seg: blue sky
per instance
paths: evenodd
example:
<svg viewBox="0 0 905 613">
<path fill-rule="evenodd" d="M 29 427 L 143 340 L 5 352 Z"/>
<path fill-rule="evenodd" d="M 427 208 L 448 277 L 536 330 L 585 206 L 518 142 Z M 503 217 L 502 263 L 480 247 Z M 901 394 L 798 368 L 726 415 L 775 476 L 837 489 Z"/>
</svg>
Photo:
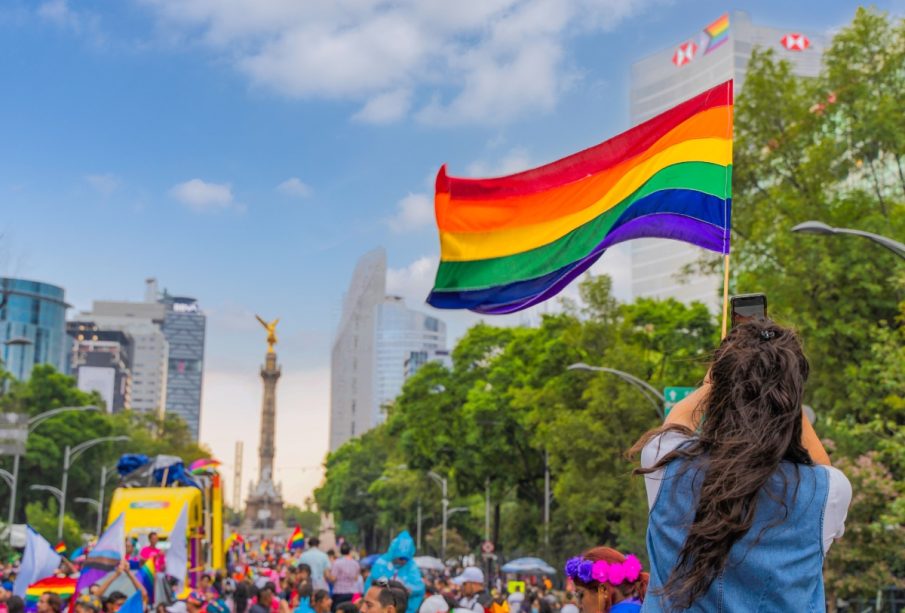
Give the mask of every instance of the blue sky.
<svg viewBox="0 0 905 613">
<path fill-rule="evenodd" d="M 632 61 L 693 36 L 726 10 L 746 9 L 757 23 L 824 32 L 849 21 L 858 3 L 825 0 L 744 2 L 627 0 L 50 0 L 5 0 L 0 11 L 0 273 L 63 285 L 74 312 L 89 309 L 92 299 L 141 299 L 144 277 L 154 276 L 171 292 L 196 296 L 210 316 L 202 437 L 231 468 L 234 440 L 245 440 L 245 482 L 255 472 L 260 389 L 256 374 L 265 339 L 252 314 L 281 318 L 279 351 L 284 370 L 278 409 L 277 472 L 291 501 L 300 503 L 320 477 L 316 468 L 325 453 L 329 400 L 329 346 L 355 259 L 373 246 L 387 247 L 390 287 L 417 306 L 429 286 L 438 251 L 430 203 L 431 179 L 441 163 L 448 161 L 451 174 L 500 174 L 545 162 L 593 144 L 628 127 L 628 76 Z M 606 265 L 624 287 L 624 259 L 615 254 Z M 457 315 L 449 318 L 455 335 L 474 319 Z M 900 10 L 897 2 L 877 2 L 880 9 Z"/>
</svg>

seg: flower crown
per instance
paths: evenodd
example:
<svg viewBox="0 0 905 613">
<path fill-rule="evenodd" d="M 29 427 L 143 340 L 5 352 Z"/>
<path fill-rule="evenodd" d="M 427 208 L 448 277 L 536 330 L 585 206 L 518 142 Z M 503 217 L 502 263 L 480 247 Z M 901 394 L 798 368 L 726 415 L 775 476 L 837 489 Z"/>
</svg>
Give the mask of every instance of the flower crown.
<svg viewBox="0 0 905 613">
<path fill-rule="evenodd" d="M 615 586 L 627 582 L 637 581 L 642 571 L 642 565 L 636 556 L 629 554 L 622 563 L 610 563 L 601 560 L 595 561 L 587 560 L 579 556 L 569 559 L 565 566 L 565 572 L 568 577 L 586 584 L 595 581 L 602 583 L 608 583 Z"/>
</svg>

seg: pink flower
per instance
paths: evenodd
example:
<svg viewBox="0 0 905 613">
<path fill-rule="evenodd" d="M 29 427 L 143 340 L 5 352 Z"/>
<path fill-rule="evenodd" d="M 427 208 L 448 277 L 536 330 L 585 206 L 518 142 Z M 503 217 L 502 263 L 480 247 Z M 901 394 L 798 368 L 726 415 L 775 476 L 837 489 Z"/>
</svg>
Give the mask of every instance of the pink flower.
<svg viewBox="0 0 905 613">
<path fill-rule="evenodd" d="M 625 581 L 626 574 L 622 564 L 611 564 L 608 569 L 608 583 L 615 586 L 619 585 Z"/>
<path fill-rule="evenodd" d="M 608 570 L 609 564 L 604 561 L 600 560 L 595 562 L 594 563 L 592 569 L 592 578 L 599 583 L 603 583 L 607 582 L 609 575 Z"/>
<path fill-rule="evenodd" d="M 642 571 L 642 566 L 637 557 L 632 554 L 626 556 L 625 562 L 622 565 L 625 572 L 625 578 L 632 583 L 638 579 Z"/>
</svg>

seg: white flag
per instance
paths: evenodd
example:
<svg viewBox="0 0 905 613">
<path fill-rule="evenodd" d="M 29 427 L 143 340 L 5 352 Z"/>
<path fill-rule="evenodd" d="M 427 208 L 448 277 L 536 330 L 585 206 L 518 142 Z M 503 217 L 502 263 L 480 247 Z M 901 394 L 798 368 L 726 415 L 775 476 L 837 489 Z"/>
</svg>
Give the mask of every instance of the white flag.
<svg viewBox="0 0 905 613">
<path fill-rule="evenodd" d="M 179 583 L 176 592 L 180 592 L 186 580 L 188 564 L 188 556 L 186 535 L 187 531 L 187 507 L 185 503 L 169 535 L 168 543 L 168 547 L 165 553 L 166 570 L 166 574 L 177 579 Z"/>
<path fill-rule="evenodd" d="M 54 574 L 60 565 L 62 556 L 55 552 L 49 542 L 28 525 L 27 529 L 26 542 L 23 556 L 18 574 L 14 583 L 13 593 L 17 596 L 24 598 L 29 585 Z"/>
</svg>

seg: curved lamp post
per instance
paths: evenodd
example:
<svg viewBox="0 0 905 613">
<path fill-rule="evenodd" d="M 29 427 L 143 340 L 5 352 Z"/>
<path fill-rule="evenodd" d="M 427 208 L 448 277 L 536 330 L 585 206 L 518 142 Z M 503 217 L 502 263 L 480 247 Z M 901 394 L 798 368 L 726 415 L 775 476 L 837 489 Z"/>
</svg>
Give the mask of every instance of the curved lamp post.
<svg viewBox="0 0 905 613">
<path fill-rule="evenodd" d="M 65 412 L 84 411 L 98 411 L 100 407 L 90 405 L 75 407 L 61 407 L 43 412 L 30 418 L 27 423 L 28 434 L 30 434 L 41 424 L 46 420 Z M 11 526 L 14 520 L 14 515 L 17 492 L 20 457 L 18 454 L 14 456 L 13 465 L 12 477 L 10 485 L 11 490 L 8 514 L 8 524 Z"/>
<path fill-rule="evenodd" d="M 833 227 L 819 221 L 811 220 L 798 224 L 792 228 L 792 232 L 826 235 L 832 235 L 845 234 L 863 237 L 868 239 L 882 246 L 891 251 L 900 257 L 905 259 L 905 244 L 899 242 L 884 236 L 854 229 Z"/>
<path fill-rule="evenodd" d="M 88 440 L 74 447 L 66 446 L 64 453 L 64 460 L 61 489 L 61 493 L 60 510 L 58 522 L 58 539 L 62 539 L 65 508 L 66 495 L 68 483 L 68 475 L 69 469 L 74 461 L 84 452 L 94 446 L 107 442 L 118 442 L 130 440 L 130 437 L 123 435 L 118 436 L 109 436 Z"/>
<path fill-rule="evenodd" d="M 593 372 L 603 372 L 614 375 L 639 389 L 652 404 L 660 417 L 664 418 L 663 406 L 666 401 L 665 397 L 655 388 L 648 383 L 635 376 L 623 371 L 606 367 L 591 366 L 585 363 L 576 363 L 567 367 L 567 370 L 577 370 Z"/>
</svg>

